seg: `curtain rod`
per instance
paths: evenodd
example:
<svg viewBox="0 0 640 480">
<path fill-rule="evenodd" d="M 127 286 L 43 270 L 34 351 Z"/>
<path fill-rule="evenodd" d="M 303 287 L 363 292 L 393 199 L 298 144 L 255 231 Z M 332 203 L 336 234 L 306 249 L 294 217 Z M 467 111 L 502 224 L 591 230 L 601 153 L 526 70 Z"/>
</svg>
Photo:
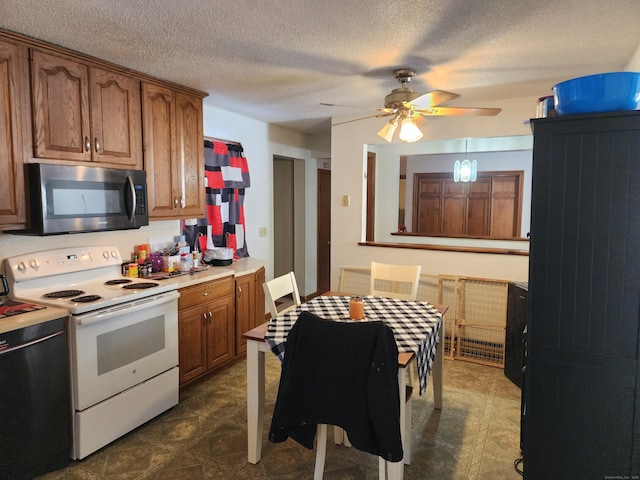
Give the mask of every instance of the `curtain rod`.
<svg viewBox="0 0 640 480">
<path fill-rule="evenodd" d="M 241 145 L 241 142 L 236 141 L 232 141 L 224 139 L 216 138 L 212 137 L 204 136 L 204 140 L 207 140 L 213 142 L 218 142 L 228 144 Z"/>
</svg>

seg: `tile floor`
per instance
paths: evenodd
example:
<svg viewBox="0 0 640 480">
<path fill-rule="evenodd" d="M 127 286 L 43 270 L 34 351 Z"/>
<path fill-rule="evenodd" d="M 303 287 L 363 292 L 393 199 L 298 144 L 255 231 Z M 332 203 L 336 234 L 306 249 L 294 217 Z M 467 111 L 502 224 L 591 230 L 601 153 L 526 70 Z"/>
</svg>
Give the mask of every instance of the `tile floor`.
<svg viewBox="0 0 640 480">
<path fill-rule="evenodd" d="M 182 391 L 180 404 L 169 411 L 81 461 L 74 461 L 68 468 L 44 475 L 38 480 L 180 480 L 249 479 L 288 480 L 312 479 L 315 453 L 290 440 L 280 444 L 270 444 L 266 438 L 277 391 L 280 365 L 276 358 L 267 356 L 267 412 L 265 419 L 262 459 L 257 465 L 248 464 L 246 457 L 246 362 L 239 362 L 205 381 Z M 413 397 L 413 462 L 405 468 L 405 479 L 462 480 L 515 480 L 521 478 L 514 469 L 514 460 L 519 457 L 520 389 L 506 378 L 501 369 L 455 360 L 444 364 L 444 407 L 442 411 L 433 410 L 433 391 L 429 385 L 426 395 Z M 349 448 L 333 445 L 330 432 L 324 478 L 328 480 L 377 479 L 377 457 Z"/>
</svg>

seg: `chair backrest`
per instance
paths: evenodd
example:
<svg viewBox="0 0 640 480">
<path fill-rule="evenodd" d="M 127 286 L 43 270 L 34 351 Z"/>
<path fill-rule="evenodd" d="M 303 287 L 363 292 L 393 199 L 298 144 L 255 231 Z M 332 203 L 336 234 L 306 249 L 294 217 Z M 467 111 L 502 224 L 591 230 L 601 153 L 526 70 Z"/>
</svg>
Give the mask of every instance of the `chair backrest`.
<svg viewBox="0 0 640 480">
<path fill-rule="evenodd" d="M 300 297 L 294 273 L 289 271 L 289 273 L 273 279 L 263 284 L 267 305 L 272 318 L 274 318 L 283 313 L 295 308 L 301 304 Z"/>
<path fill-rule="evenodd" d="M 370 272 L 369 268 L 351 267 L 341 267 L 339 281 L 338 292 L 346 294 L 368 296 L 370 288 Z"/>
<path fill-rule="evenodd" d="M 420 279 L 421 265 L 396 265 L 371 262 L 370 294 L 373 295 L 400 299 L 405 300 L 416 300 L 417 292 Z"/>
</svg>

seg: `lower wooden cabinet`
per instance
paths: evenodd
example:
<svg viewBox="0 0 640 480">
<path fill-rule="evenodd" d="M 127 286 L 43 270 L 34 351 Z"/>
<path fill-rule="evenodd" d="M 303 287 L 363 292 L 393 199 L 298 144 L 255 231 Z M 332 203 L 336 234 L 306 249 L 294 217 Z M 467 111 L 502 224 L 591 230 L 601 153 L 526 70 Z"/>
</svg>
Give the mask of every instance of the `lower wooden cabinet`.
<svg viewBox="0 0 640 480">
<path fill-rule="evenodd" d="M 235 277 L 231 276 L 198 284 L 180 289 L 178 320 L 179 328 L 179 348 L 180 386 L 185 385 L 230 362 L 246 353 L 246 342 L 241 335 L 265 321 L 265 303 L 263 285 L 265 278 L 265 270 L 262 266 L 257 271 Z"/>
<path fill-rule="evenodd" d="M 236 350 L 236 356 L 246 354 L 246 341 L 243 337 L 243 333 L 254 328 L 264 322 L 265 318 L 265 302 L 263 286 L 265 279 L 265 269 L 262 267 L 254 273 L 236 277 Z"/>
<path fill-rule="evenodd" d="M 230 276 L 222 279 L 210 281 L 184 288 L 180 290 L 178 321 L 179 327 L 179 346 L 180 386 L 188 383 L 200 377 L 210 371 L 234 359 L 235 317 L 234 276 Z"/>
</svg>

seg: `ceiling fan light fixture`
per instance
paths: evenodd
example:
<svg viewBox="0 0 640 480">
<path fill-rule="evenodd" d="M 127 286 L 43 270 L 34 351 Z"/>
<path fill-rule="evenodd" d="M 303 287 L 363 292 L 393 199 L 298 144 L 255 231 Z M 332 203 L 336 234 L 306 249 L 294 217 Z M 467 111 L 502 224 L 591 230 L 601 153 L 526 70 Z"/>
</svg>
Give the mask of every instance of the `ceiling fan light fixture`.
<svg viewBox="0 0 640 480">
<path fill-rule="evenodd" d="M 414 142 L 422 138 L 424 136 L 420 130 L 415 124 L 412 117 L 409 116 L 404 118 L 401 123 L 401 126 L 399 136 L 400 140 L 410 143 Z"/>
<path fill-rule="evenodd" d="M 388 142 L 390 143 L 397 128 L 398 123 L 396 117 L 390 121 L 385 124 L 385 125 L 377 134 Z"/>
</svg>

